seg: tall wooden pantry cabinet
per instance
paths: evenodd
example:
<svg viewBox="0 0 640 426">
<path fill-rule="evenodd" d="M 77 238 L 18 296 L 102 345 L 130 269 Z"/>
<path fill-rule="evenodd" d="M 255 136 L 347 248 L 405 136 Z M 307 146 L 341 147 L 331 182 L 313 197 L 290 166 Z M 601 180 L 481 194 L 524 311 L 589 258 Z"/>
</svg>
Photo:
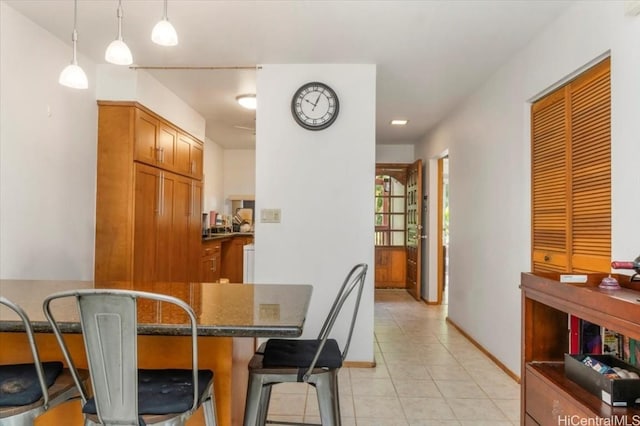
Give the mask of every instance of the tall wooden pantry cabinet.
<svg viewBox="0 0 640 426">
<path fill-rule="evenodd" d="M 198 281 L 200 268 L 203 144 L 195 138 L 136 102 L 99 101 L 96 219 L 95 281 L 125 281 L 133 283 L 157 281 Z"/>
</svg>

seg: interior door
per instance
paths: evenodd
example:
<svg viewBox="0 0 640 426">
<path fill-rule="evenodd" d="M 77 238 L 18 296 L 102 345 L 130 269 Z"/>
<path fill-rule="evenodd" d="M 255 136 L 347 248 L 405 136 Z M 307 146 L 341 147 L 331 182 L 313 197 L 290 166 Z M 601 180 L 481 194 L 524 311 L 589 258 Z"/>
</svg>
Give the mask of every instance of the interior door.
<svg viewBox="0 0 640 426">
<path fill-rule="evenodd" d="M 416 300 L 420 300 L 421 294 L 421 275 L 422 267 L 421 262 L 422 234 L 423 230 L 422 223 L 422 201 L 423 197 L 422 186 L 422 161 L 420 158 L 408 168 L 407 181 L 406 212 L 406 246 L 407 250 L 406 279 L 406 286 L 407 290 Z"/>
</svg>

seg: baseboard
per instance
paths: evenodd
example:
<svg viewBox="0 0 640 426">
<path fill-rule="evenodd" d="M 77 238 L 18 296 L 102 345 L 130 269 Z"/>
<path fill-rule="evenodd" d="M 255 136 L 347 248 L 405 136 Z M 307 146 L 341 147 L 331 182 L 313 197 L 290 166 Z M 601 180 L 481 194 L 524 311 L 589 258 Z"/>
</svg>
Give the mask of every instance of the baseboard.
<svg viewBox="0 0 640 426">
<path fill-rule="evenodd" d="M 447 316 L 446 321 L 462 334 L 466 338 L 484 354 L 488 357 L 501 369 L 517 383 L 521 383 L 521 380 L 519 376 L 513 372 L 505 365 L 475 340 L 465 331 L 454 322 Z"/>
<path fill-rule="evenodd" d="M 361 361 L 346 361 L 343 363 L 343 367 L 348 368 L 374 368 L 376 367 L 376 363 L 375 361 L 371 362 Z"/>
</svg>

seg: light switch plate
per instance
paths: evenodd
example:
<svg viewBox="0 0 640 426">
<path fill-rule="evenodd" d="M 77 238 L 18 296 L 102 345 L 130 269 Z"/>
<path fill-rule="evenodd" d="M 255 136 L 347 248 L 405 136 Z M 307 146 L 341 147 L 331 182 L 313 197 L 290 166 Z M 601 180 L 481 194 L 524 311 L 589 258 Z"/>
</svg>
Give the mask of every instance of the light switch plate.
<svg viewBox="0 0 640 426">
<path fill-rule="evenodd" d="M 281 221 L 281 209 L 261 209 L 260 214 L 260 219 L 261 223 L 280 223 Z"/>
</svg>

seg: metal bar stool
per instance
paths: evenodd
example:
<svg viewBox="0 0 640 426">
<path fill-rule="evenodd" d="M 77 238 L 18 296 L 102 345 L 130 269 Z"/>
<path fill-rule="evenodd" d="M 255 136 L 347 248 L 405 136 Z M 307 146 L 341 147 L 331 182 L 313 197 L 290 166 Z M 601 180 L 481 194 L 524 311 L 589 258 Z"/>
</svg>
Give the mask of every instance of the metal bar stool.
<svg viewBox="0 0 640 426">
<path fill-rule="evenodd" d="M 213 388 L 213 372 L 209 370 L 198 370 L 198 356 L 196 318 L 192 308 L 182 300 L 169 296 L 139 291 L 94 289 L 62 292 L 51 295 L 45 299 L 43 307 L 47 318 L 51 324 L 65 358 L 76 379 L 74 364 L 59 327 L 51 311 L 51 302 L 58 299 L 74 298 L 79 312 L 92 386 L 92 398 L 81 383 L 76 380 L 81 395 L 86 425 L 160 425 L 175 426 L 184 425 L 186 421 L 199 407 L 203 406 L 207 426 L 216 426 L 215 402 Z M 192 345 L 191 369 L 138 369 L 137 348 L 137 319 L 139 299 L 168 303 L 182 309 L 190 319 Z"/>
<path fill-rule="evenodd" d="M 4 297 L 0 297 L 0 303 L 16 313 L 24 325 L 26 336 L 34 363 L 0 365 L 0 426 L 24 426 L 33 425 L 35 418 L 52 408 L 69 400 L 80 397 L 70 371 L 63 368 L 63 363 L 59 361 L 42 362 L 35 341 L 33 328 L 25 311 L 20 307 Z M 88 378 L 88 371 L 82 371 L 78 373 L 79 380 L 84 381 Z"/>
<path fill-rule="evenodd" d="M 285 382 L 304 382 L 316 388 L 322 426 L 341 426 L 338 386 L 338 373 L 347 354 L 356 320 L 368 266 L 364 264 L 358 264 L 351 269 L 344 281 L 317 338 L 308 340 L 300 339 L 270 339 L 260 347 L 249 363 L 249 379 L 244 421 L 244 426 L 262 426 L 266 424 L 272 385 Z M 331 331 L 345 303 L 352 294 L 355 298 L 348 336 L 342 352 L 336 340 L 328 338 Z"/>
</svg>

